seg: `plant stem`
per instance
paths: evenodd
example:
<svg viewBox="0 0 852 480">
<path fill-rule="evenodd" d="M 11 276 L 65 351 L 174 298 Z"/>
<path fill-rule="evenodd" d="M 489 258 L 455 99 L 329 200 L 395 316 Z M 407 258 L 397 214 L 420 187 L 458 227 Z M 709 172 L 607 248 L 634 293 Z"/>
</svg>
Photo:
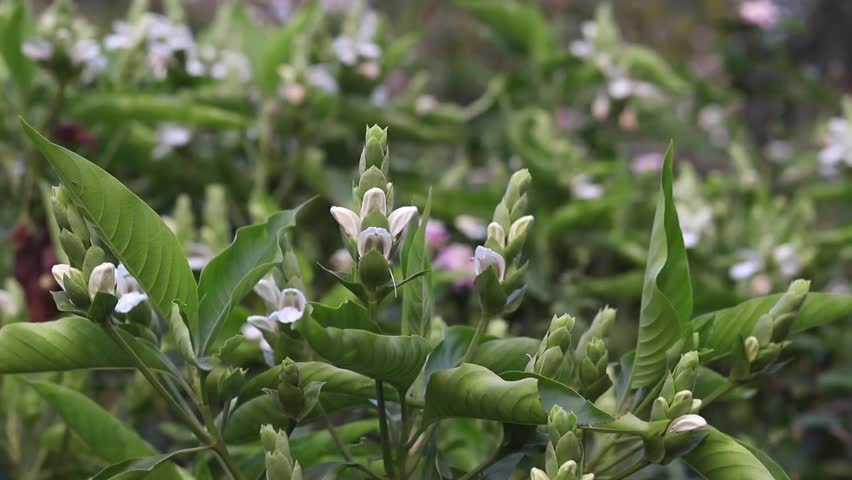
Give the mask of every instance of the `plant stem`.
<svg viewBox="0 0 852 480">
<path fill-rule="evenodd" d="M 470 480 L 490 466 L 498 460 L 497 455 L 489 460 L 482 463 L 473 470 L 460 477 L 459 480 Z"/>
<path fill-rule="evenodd" d="M 732 390 L 738 385 L 728 380 L 722 385 L 718 387 L 704 398 L 703 397 L 701 406 L 703 408 L 710 404 L 724 395 L 728 393 Z"/>
<path fill-rule="evenodd" d="M 477 352 L 480 341 L 486 330 L 490 320 L 488 315 L 483 311 L 481 315 L 476 329 L 474 335 L 463 356 L 456 365 L 457 366 L 471 361 Z"/>
<path fill-rule="evenodd" d="M 201 441 L 208 444 L 213 440 L 201 425 L 191 412 L 186 411 L 159 380 L 154 372 L 150 370 L 146 364 L 122 337 L 113 325 L 108 324 L 103 327 L 107 333 L 133 361 L 136 366 L 158 394 L 174 409 L 185 422 L 196 437 Z"/>
<path fill-rule="evenodd" d="M 221 433 L 215 424 L 215 420 L 209 407 L 210 403 L 207 391 L 204 387 L 208 373 L 200 370 L 195 370 L 196 376 L 196 388 L 201 399 L 201 412 L 208 430 L 212 436 L 213 442 L 212 448 L 217 455 L 223 466 L 234 480 L 242 480 L 239 469 L 227 450 L 227 446 Z"/>
<path fill-rule="evenodd" d="M 398 395 L 400 399 L 401 421 L 401 429 L 398 451 L 399 471 L 404 472 L 407 470 L 406 465 L 407 450 L 405 447 L 408 441 L 409 430 L 408 427 L 408 409 L 406 401 L 406 393 L 398 390 Z"/>
<path fill-rule="evenodd" d="M 317 406 L 318 410 L 325 420 L 327 429 L 329 432 L 342 455 L 347 462 L 353 462 L 353 459 L 341 437 L 339 435 L 336 429 L 332 423 L 322 405 L 318 401 Z"/>
<path fill-rule="evenodd" d="M 646 467 L 649 463 L 648 461 L 643 459 L 638 462 L 632 466 L 612 476 L 608 477 L 603 477 L 602 480 L 621 480 Z"/>
<path fill-rule="evenodd" d="M 382 445 L 383 459 L 386 473 L 391 479 L 395 478 L 393 459 L 390 447 L 390 438 L 387 419 L 383 388 L 383 382 L 380 380 L 376 380 L 376 388 L 381 437 L 382 439 Z"/>
<path fill-rule="evenodd" d="M 640 443 L 632 447 L 627 448 L 619 455 L 614 459 L 608 463 L 596 470 L 595 474 L 596 473 L 602 473 L 613 468 L 617 466 L 624 461 L 637 452 L 642 448 L 642 444 Z"/>
</svg>

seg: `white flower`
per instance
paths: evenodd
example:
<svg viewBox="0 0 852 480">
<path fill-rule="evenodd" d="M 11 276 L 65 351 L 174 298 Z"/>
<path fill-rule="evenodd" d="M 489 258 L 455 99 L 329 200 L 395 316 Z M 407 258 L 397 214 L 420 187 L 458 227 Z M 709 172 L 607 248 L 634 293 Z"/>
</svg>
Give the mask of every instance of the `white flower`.
<svg viewBox="0 0 852 480">
<path fill-rule="evenodd" d="M 82 272 L 66 264 L 57 264 L 52 267 L 51 272 L 57 284 L 65 291 L 65 277 L 68 276 L 70 277 L 74 272 L 79 273 L 82 277 Z"/>
<path fill-rule="evenodd" d="M 355 239 L 357 238 L 360 231 L 360 216 L 355 212 L 346 208 L 337 206 L 332 206 L 330 210 L 332 215 L 339 224 L 348 237 Z"/>
<path fill-rule="evenodd" d="M 95 267 L 90 275 L 88 282 L 88 288 L 89 296 L 94 299 L 97 293 L 101 292 L 111 294 L 115 292 L 116 284 L 116 267 L 111 263 L 105 262 Z"/>
<path fill-rule="evenodd" d="M 283 324 L 290 324 L 295 322 L 302 318 L 307 306 L 307 300 L 304 294 L 300 290 L 293 288 L 279 289 L 272 279 L 263 279 L 254 287 L 254 291 L 264 300 L 266 304 L 272 311 L 268 316 L 253 316 L 248 318 L 250 322 L 254 319 L 254 324 L 264 319 L 267 321 L 266 325 L 268 326 L 270 322 L 279 322 Z"/>
<path fill-rule="evenodd" d="M 430 112 L 436 108 L 438 104 L 437 99 L 431 95 L 425 94 L 418 97 L 415 103 L 415 112 L 422 115 Z"/>
<path fill-rule="evenodd" d="M 387 216 L 387 210 L 386 193 L 380 188 L 374 187 L 366 191 L 363 197 L 360 214 L 360 218 L 363 219 L 372 213 L 377 212 L 383 216 Z"/>
<path fill-rule="evenodd" d="M 481 220 L 470 215 L 459 215 L 454 221 L 454 226 L 463 234 L 471 240 L 481 240 L 486 238 L 487 234 L 487 224 Z"/>
<path fill-rule="evenodd" d="M 477 276 L 483 273 L 489 268 L 494 268 L 500 282 L 502 283 L 505 273 L 506 266 L 504 257 L 493 250 L 483 246 L 477 246 L 474 253 L 474 271 Z"/>
<path fill-rule="evenodd" d="M 119 264 L 116 270 L 116 287 L 115 292 L 120 297 L 114 311 L 120 313 L 127 313 L 148 298 L 141 288 L 138 282 L 127 270 L 123 264 Z"/>
<path fill-rule="evenodd" d="M 532 468 L 530 472 L 530 476 L 531 480 L 550 480 L 547 474 L 543 471 L 537 468 Z"/>
<path fill-rule="evenodd" d="M 16 316 L 20 311 L 20 307 L 14 295 L 8 291 L 0 289 L 0 319 L 5 316 L 12 317 Z"/>
<path fill-rule="evenodd" d="M 331 214 L 350 238 L 357 239 L 361 231 L 360 226 L 363 219 L 371 213 L 378 212 L 384 215 L 387 209 L 384 191 L 376 187 L 367 191 L 364 196 L 360 215 L 353 211 L 343 207 L 335 206 L 331 207 Z M 404 206 L 396 209 L 387 216 L 391 235 L 394 239 L 403 231 L 413 215 L 417 212 L 417 208 L 413 206 Z"/>
<path fill-rule="evenodd" d="M 708 425 L 707 421 L 699 415 L 695 414 L 688 414 L 677 418 L 671 422 L 668 428 L 668 432 L 673 433 L 683 433 L 693 431 L 704 427 Z"/>
<path fill-rule="evenodd" d="M 750 278 L 762 270 L 764 265 L 763 260 L 757 251 L 749 249 L 745 249 L 738 251 L 738 256 L 743 260 L 731 266 L 729 270 L 729 276 L 734 280 L 742 280 Z"/>
<path fill-rule="evenodd" d="M 53 55 L 54 49 L 53 45 L 48 40 L 40 38 L 29 40 L 23 43 L 21 47 L 22 53 L 27 57 L 33 60 L 41 61 L 49 59 Z"/>
<path fill-rule="evenodd" d="M 417 213 L 417 207 L 411 206 L 399 207 L 391 213 L 388 217 L 391 235 L 395 238 L 405 229 L 413 215 Z"/>
<path fill-rule="evenodd" d="M 392 246 L 392 238 L 390 232 L 383 228 L 377 227 L 369 227 L 358 235 L 357 242 L 357 247 L 359 256 L 363 256 L 368 252 L 372 250 L 378 250 L 385 258 L 389 258 Z"/>
<path fill-rule="evenodd" d="M 164 123 L 159 125 L 156 132 L 157 144 L 152 153 L 155 159 L 159 159 L 163 158 L 170 153 L 176 148 L 187 145 L 192 140 L 192 130 L 187 127 L 171 123 Z"/>
<path fill-rule="evenodd" d="M 802 267 L 800 258 L 793 244 L 789 243 L 785 243 L 774 248 L 772 253 L 773 259 L 780 271 L 784 276 L 789 278 L 795 276 L 800 272 Z"/>
<path fill-rule="evenodd" d="M 504 229 L 499 223 L 495 222 L 491 222 L 487 228 L 487 238 L 490 240 L 494 240 L 501 248 L 505 248 L 506 244 L 506 234 Z"/>
<path fill-rule="evenodd" d="M 267 317 L 257 316 L 249 316 L 246 324 L 241 327 L 241 332 L 244 338 L 250 341 L 258 343 L 261 349 L 270 353 L 273 350 L 270 344 L 268 343 L 263 334 L 263 330 L 255 325 L 258 323 L 262 323 L 268 321 Z M 272 327 L 277 329 L 275 322 L 271 322 Z"/>
<path fill-rule="evenodd" d="M 308 67 L 305 73 L 305 77 L 308 84 L 325 92 L 331 94 L 339 92 L 339 87 L 337 81 L 327 65 L 319 64 Z"/>
<path fill-rule="evenodd" d="M 331 255 L 329 262 L 336 271 L 341 272 L 351 272 L 353 265 L 353 260 L 349 251 L 344 248 L 340 248 Z"/>
<path fill-rule="evenodd" d="M 594 183 L 588 175 L 583 174 L 574 177 L 571 181 L 571 187 L 573 195 L 579 199 L 586 200 L 600 198 L 603 194 L 604 191 L 602 186 L 596 183 Z"/>
<path fill-rule="evenodd" d="M 526 235 L 534 220 L 534 217 L 531 215 L 527 215 L 517 219 L 511 226 L 508 237 L 508 242 L 510 243 Z"/>
</svg>

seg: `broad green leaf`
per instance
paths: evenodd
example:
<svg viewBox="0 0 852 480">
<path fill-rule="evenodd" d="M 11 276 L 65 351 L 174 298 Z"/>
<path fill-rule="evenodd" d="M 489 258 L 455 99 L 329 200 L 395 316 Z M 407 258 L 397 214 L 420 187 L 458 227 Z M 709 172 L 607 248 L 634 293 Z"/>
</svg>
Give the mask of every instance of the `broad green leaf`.
<svg viewBox="0 0 852 480">
<path fill-rule="evenodd" d="M 73 316 L 43 323 L 16 323 L 0 328 L 0 374 L 58 371 L 85 369 L 126 369 L 135 368 L 134 363 L 125 353 L 100 327 L 89 320 L 81 317 Z M 123 334 L 124 339 L 137 351 L 148 366 L 159 370 L 167 370 L 154 347 L 127 334 Z"/>
<path fill-rule="evenodd" d="M 364 398 L 374 398 L 376 393 L 375 388 L 375 381 L 358 373 L 333 366 L 323 362 L 297 362 L 301 380 L 305 384 L 313 382 L 319 382 L 323 383 L 321 394 L 335 393 Z M 253 378 L 245 385 L 240 394 L 240 403 L 257 396 L 261 394 L 264 388 L 274 389 L 277 388 L 281 365 L 269 369 Z"/>
<path fill-rule="evenodd" d="M 522 372 L 510 372 L 505 379 L 484 367 L 471 364 L 464 364 L 459 367 L 435 372 L 428 383 L 425 399 L 424 424 L 429 424 L 444 418 L 476 418 L 516 424 L 541 425 L 547 423 L 547 415 L 553 405 L 559 405 L 576 414 L 580 423 L 589 424 L 612 421 L 610 417 L 567 386 Z"/>
<path fill-rule="evenodd" d="M 22 46 L 29 29 L 32 25 L 27 1 L 18 0 L 9 14 L 4 18 L 0 18 L 0 52 L 13 79 L 19 92 L 26 93 L 31 86 L 35 66 L 33 62 L 22 53 Z"/>
<path fill-rule="evenodd" d="M 350 301 L 346 301 L 335 308 L 318 303 L 312 303 L 312 308 L 311 317 L 324 327 L 333 327 L 343 329 L 357 329 L 369 331 L 375 333 L 381 333 L 379 325 L 369 321 L 366 309 L 357 303 Z"/>
<path fill-rule="evenodd" d="M 156 455 L 130 459 L 116 463 L 105 468 L 90 479 L 93 480 L 107 480 L 111 479 L 130 480 L 134 480 L 143 479 L 165 462 L 176 456 L 183 454 L 198 452 L 198 448 L 190 448 L 165 454 Z"/>
<path fill-rule="evenodd" d="M 546 18 L 539 9 L 531 5 L 510 0 L 505 0 L 498 2 L 487 0 L 456 0 L 456 4 L 476 17 L 491 28 L 514 44 L 519 45 L 532 54 L 540 56 L 547 53 L 547 49 L 554 48 L 554 37 Z"/>
<path fill-rule="evenodd" d="M 738 439 L 737 442 L 751 452 L 764 466 L 768 470 L 775 480 L 790 480 L 790 478 L 784 470 L 768 455 L 762 451 Z"/>
<path fill-rule="evenodd" d="M 638 338 L 631 382 L 631 387 L 642 387 L 654 384 L 666 369 L 666 352 L 676 343 L 690 333 L 692 308 L 692 291 L 686 252 L 673 197 L 672 183 L 673 173 L 673 148 L 670 144 L 666 154 L 662 172 L 661 186 L 651 236 L 641 302 Z"/>
<path fill-rule="evenodd" d="M 157 454 L 134 430 L 126 426 L 97 404 L 81 393 L 59 385 L 33 381 L 32 386 L 40 396 L 54 409 L 58 412 L 68 426 L 89 448 L 92 454 L 108 462 L 118 462 L 139 457 L 151 456 Z M 151 474 L 151 478 L 164 479 L 180 479 L 179 475 L 174 464 L 162 464 Z"/>
<path fill-rule="evenodd" d="M 426 360 L 430 348 L 427 340 L 419 336 L 395 336 L 379 335 L 368 331 L 353 329 L 344 330 L 332 327 L 324 328 L 312 318 L 304 318 L 297 324 L 300 331 L 314 350 L 333 364 L 339 367 L 357 372 L 374 379 L 388 382 L 404 394 L 418 376 Z"/>
<path fill-rule="evenodd" d="M 425 276 L 415 279 L 402 288 L 403 296 L 401 330 L 402 335 L 414 334 L 422 336 L 426 335 L 431 317 L 431 306 L 432 276 L 428 272 Z M 414 233 L 406 241 L 401 254 L 401 264 L 404 279 L 417 272 L 428 271 L 431 267 L 425 236 L 431 209 L 431 191 L 429 192 L 423 214 L 420 218 L 419 228 L 413 219 L 408 230 Z"/>
<path fill-rule="evenodd" d="M 706 480 L 774 480 L 773 476 L 765 466 L 747 449 L 741 445 L 737 441 L 712 427 L 706 427 L 709 431 L 705 439 L 696 447 L 682 458 Z"/>
<path fill-rule="evenodd" d="M 284 229 L 294 226 L 297 213 L 301 207 L 295 209 L 282 211 L 269 218 L 266 223 L 248 226 L 239 229 L 232 244 L 210 261 L 201 274 L 198 287 L 199 303 L 199 318 L 198 329 L 195 333 L 196 343 L 196 350 L 200 355 L 204 355 L 233 307 L 240 302 L 269 270 L 282 260 L 283 256 L 280 246 L 280 238 Z"/>
<path fill-rule="evenodd" d="M 502 339 L 491 338 L 484 339 L 470 363 L 481 365 L 498 374 L 515 370 L 523 370 L 529 360 L 528 356 L 536 352 L 540 344 L 540 340 L 524 337 L 517 337 Z M 466 326 L 452 326 L 447 329 L 444 339 L 431 353 L 424 369 L 424 382 L 428 383 L 430 376 L 438 371 L 455 367 L 463 356 L 474 334 L 474 328 Z"/>
<path fill-rule="evenodd" d="M 22 124 L 26 132 L 50 162 L 73 201 L 92 224 L 100 237 L 137 280 L 161 315 L 165 317 L 170 311 L 172 302 L 176 301 L 184 306 L 191 332 L 196 329 L 198 304 L 195 280 L 181 245 L 173 233 L 156 212 L 104 170 L 78 155 L 47 140 L 22 119 Z"/>
<path fill-rule="evenodd" d="M 706 367 L 699 367 L 695 384 L 693 391 L 695 398 L 705 398 L 713 392 L 720 388 L 726 388 L 729 383 L 728 378 L 717 372 Z M 750 398 L 754 395 L 755 391 L 753 388 L 748 388 L 739 386 L 718 398 L 717 401 L 721 401 L 742 400 Z"/>
<path fill-rule="evenodd" d="M 293 457 L 305 468 L 322 463 L 340 460 L 340 452 L 330 432 L 326 430 L 321 430 L 304 435 L 291 437 L 290 442 Z M 360 439 L 377 431 L 379 427 L 378 422 L 374 419 L 354 421 L 335 427 L 336 432 L 345 444 L 357 443 Z"/>
<path fill-rule="evenodd" d="M 729 355 L 736 346 L 738 341 L 750 333 L 760 316 L 768 312 L 781 297 L 781 293 L 748 300 L 735 306 L 702 315 L 693 320 L 695 328 L 700 333 L 701 347 L 714 350 L 705 357 L 708 361 Z M 852 318 L 852 296 L 847 295 L 820 293 L 808 293 L 806 298 L 791 329 L 791 333 L 795 333 L 835 321 Z"/>
<path fill-rule="evenodd" d="M 249 119 L 241 115 L 216 107 L 195 103 L 183 98 L 158 95 L 131 93 L 104 93 L 79 96 L 77 100 L 69 106 L 68 115 L 76 120 L 90 124 L 109 124 L 131 120 L 152 124 L 171 122 L 190 126 L 221 129 L 240 129 L 249 125 Z"/>
</svg>

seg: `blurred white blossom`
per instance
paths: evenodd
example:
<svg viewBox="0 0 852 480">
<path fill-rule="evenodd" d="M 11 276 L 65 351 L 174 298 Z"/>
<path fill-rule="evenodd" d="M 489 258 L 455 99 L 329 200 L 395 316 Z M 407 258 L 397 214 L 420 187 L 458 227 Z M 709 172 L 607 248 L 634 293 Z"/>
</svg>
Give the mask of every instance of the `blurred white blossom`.
<svg viewBox="0 0 852 480">
<path fill-rule="evenodd" d="M 771 29 L 777 24 L 781 16 L 779 6 L 772 0 L 748 0 L 741 3 L 739 7 L 739 16 L 744 22 L 749 23 L 765 30 Z"/>
<path fill-rule="evenodd" d="M 152 153 L 153 157 L 157 159 L 164 158 L 175 149 L 186 145 L 192 140 L 192 130 L 188 127 L 177 124 L 169 123 L 165 123 L 158 126 L 155 134 L 157 143 Z"/>
</svg>

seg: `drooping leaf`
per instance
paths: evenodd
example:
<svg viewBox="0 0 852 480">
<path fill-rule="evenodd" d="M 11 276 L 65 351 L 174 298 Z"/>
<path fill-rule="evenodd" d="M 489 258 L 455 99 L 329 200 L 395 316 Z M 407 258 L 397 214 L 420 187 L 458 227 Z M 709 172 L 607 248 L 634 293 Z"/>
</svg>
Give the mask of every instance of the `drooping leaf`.
<svg viewBox="0 0 852 480">
<path fill-rule="evenodd" d="M 699 333 L 702 347 L 714 350 L 706 357 L 707 361 L 730 355 L 738 341 L 749 334 L 759 318 L 770 310 L 781 297 L 781 293 L 748 300 L 732 307 L 701 315 L 693 320 L 695 328 Z M 795 333 L 835 321 L 852 318 L 852 295 L 831 294 L 814 292 L 808 294 L 792 326 L 791 333 Z"/>
<path fill-rule="evenodd" d="M 184 306 L 191 331 L 195 329 L 198 312 L 198 301 L 195 280 L 181 245 L 173 233 L 156 212 L 104 170 L 71 151 L 50 142 L 22 120 L 24 129 L 55 170 L 73 202 L 92 224 L 100 237 L 138 281 L 162 316 L 170 312 L 172 302 L 177 301 Z"/>
<path fill-rule="evenodd" d="M 156 455 L 155 451 L 132 429 L 123 424 L 100 406 L 81 393 L 59 385 L 41 382 L 32 382 L 32 386 L 40 396 L 54 409 L 58 412 L 68 426 L 88 447 L 92 454 L 105 461 L 113 463 L 135 458 Z M 162 464 L 151 474 L 153 478 L 173 479 L 177 480 L 181 478 L 173 464 Z"/>
<path fill-rule="evenodd" d="M 87 319 L 75 316 L 70 316 L 53 321 L 41 323 L 16 323 L 0 328 L 0 374 L 58 371 L 82 369 L 126 369 L 135 368 L 134 363 L 125 353 L 100 327 Z M 129 335 L 123 335 L 125 340 L 133 347 L 147 365 L 158 370 L 168 370 L 161 360 L 158 353 L 150 344 L 136 339 Z"/>
<path fill-rule="evenodd" d="M 105 468 L 90 479 L 93 480 L 108 480 L 112 479 L 131 480 L 137 480 L 147 477 L 152 472 L 165 462 L 176 456 L 183 454 L 197 452 L 197 448 L 190 448 L 169 453 L 130 459 L 113 464 Z"/>
<path fill-rule="evenodd" d="M 215 338 L 218 332 L 234 305 L 238 304 L 267 272 L 284 258 L 279 244 L 283 229 L 294 226 L 300 206 L 295 209 L 282 211 L 270 217 L 266 223 L 244 227 L 238 230 L 233 243 L 208 263 L 200 276 L 198 289 L 199 301 L 199 322 L 196 337 L 196 351 L 203 355 Z"/>
<path fill-rule="evenodd" d="M 427 273 L 425 276 L 415 279 L 402 288 L 403 296 L 401 330 L 402 335 L 414 334 L 422 336 L 426 335 L 431 314 L 431 301 L 432 281 L 431 274 Z M 418 226 L 416 230 L 410 228 L 417 225 L 413 220 L 409 227 L 410 237 L 405 243 L 401 256 L 401 262 L 403 277 L 406 278 L 416 272 L 427 271 L 431 268 L 425 237 L 431 209 L 431 190 Z"/>
<path fill-rule="evenodd" d="M 388 382 L 404 394 L 420 373 L 429 352 L 429 344 L 425 338 L 418 336 L 395 336 L 379 335 L 368 331 L 353 329 L 344 330 L 332 327 L 324 328 L 311 318 L 306 318 L 297 323 L 299 330 L 314 350 L 336 366 L 363 374 L 371 378 Z"/>
<path fill-rule="evenodd" d="M 375 333 L 381 333 L 379 325 L 371 322 L 368 318 L 366 309 L 357 303 L 349 301 L 345 301 L 336 308 L 318 303 L 312 303 L 311 317 L 324 327 L 333 327 L 343 329 L 357 329 L 369 331 Z"/>
<path fill-rule="evenodd" d="M 669 349 L 691 332 L 692 292 L 686 251 L 673 197 L 673 146 L 669 144 L 662 171 L 661 187 L 651 236 L 641 302 L 638 338 L 631 381 L 631 387 L 644 387 L 655 383 L 666 368 L 666 354 Z"/>
<path fill-rule="evenodd" d="M 706 480 L 774 480 L 773 476 L 765 466 L 747 449 L 741 445 L 737 441 L 712 427 L 706 427 L 709 431 L 706 437 L 699 445 L 683 457 L 688 464 Z"/>
<path fill-rule="evenodd" d="M 88 124 L 112 124 L 118 122 L 124 122 L 130 119 L 151 124 L 170 122 L 189 126 L 222 129 L 238 129 L 246 127 L 249 123 L 248 117 L 213 106 L 199 104 L 180 97 L 134 93 L 103 93 L 80 96 L 69 106 L 68 116 Z"/>
<path fill-rule="evenodd" d="M 471 364 L 464 364 L 458 367 L 436 372 L 432 375 L 426 390 L 426 404 L 423 420 L 425 425 L 443 418 L 478 418 L 516 424 L 541 425 L 546 423 L 549 410 L 555 405 L 560 405 L 568 411 L 574 411 L 581 424 L 594 424 L 613 420 L 607 414 L 601 411 L 573 390 L 561 384 L 521 372 L 511 372 L 503 375 L 510 379 L 502 378 L 484 367 Z"/>
</svg>

